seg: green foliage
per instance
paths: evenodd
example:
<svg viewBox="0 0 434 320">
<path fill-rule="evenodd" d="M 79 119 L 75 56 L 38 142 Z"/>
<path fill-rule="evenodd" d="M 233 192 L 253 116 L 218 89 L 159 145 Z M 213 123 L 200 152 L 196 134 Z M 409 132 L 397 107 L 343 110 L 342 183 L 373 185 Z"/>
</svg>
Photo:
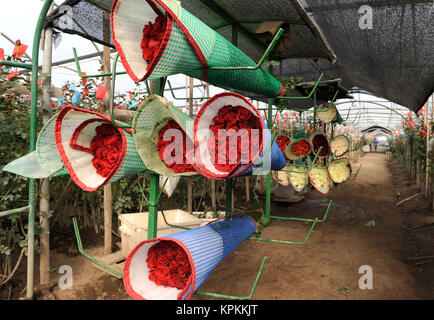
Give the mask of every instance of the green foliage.
<svg viewBox="0 0 434 320">
<path fill-rule="evenodd" d="M 295 88 L 301 84 L 302 78 L 303 77 L 295 77 L 297 78 L 291 77 L 285 80 L 281 77 L 280 76 L 279 80 L 282 84 L 284 86 L 286 95 L 288 95 L 290 91 L 294 90 Z M 278 110 L 282 112 L 284 110 L 289 107 L 289 104 L 291 100 L 285 99 L 277 99 L 277 101 L 276 106 Z"/>
<path fill-rule="evenodd" d="M 369 221 L 365 224 L 363 225 L 366 227 L 376 227 L 376 223 L 375 220 L 371 220 Z"/>
</svg>

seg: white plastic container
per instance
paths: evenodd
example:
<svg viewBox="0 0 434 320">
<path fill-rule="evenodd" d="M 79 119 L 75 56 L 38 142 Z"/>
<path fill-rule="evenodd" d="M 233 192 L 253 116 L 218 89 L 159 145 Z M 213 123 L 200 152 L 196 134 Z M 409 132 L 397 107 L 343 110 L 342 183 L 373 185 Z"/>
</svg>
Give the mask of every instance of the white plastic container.
<svg viewBox="0 0 434 320">
<path fill-rule="evenodd" d="M 120 224 L 119 231 L 121 235 L 122 249 L 122 253 L 125 257 L 142 241 L 147 239 L 148 227 L 148 212 L 144 212 L 142 213 L 131 213 L 119 215 Z M 188 228 L 195 228 L 200 227 L 202 223 L 202 219 L 197 218 L 189 213 L 179 209 L 175 209 L 173 210 L 165 210 L 164 212 L 167 222 L 171 224 Z M 171 227 L 165 223 L 162 213 L 159 210 L 158 214 L 157 227 L 157 237 L 166 236 L 175 233 L 183 231 L 183 229 Z"/>
<path fill-rule="evenodd" d="M 215 220 L 225 216 L 225 212 L 223 211 L 218 211 L 219 217 L 217 218 L 213 218 L 213 213 L 211 212 L 207 212 L 204 218 L 199 218 L 199 216 L 203 215 L 204 212 L 192 212 L 192 216 L 193 215 L 202 221 L 200 226 L 204 226 L 213 221 L 215 221 Z"/>
</svg>

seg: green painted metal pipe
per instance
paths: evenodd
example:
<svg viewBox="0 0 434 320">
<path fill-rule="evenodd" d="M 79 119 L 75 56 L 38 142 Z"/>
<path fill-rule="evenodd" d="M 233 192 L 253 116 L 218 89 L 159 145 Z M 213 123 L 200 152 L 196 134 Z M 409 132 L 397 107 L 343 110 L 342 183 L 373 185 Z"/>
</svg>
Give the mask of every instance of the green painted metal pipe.
<svg viewBox="0 0 434 320">
<path fill-rule="evenodd" d="M 292 217 L 286 217 L 272 216 L 270 217 L 276 219 L 281 220 L 300 221 L 307 222 L 316 222 L 321 223 L 325 222 L 326 219 L 328 215 L 332 204 L 332 200 L 330 200 L 328 206 L 324 215 L 322 219 L 320 220 L 316 219 L 318 218 L 313 219 L 309 219 Z"/>
<path fill-rule="evenodd" d="M 37 110 L 38 94 L 38 71 L 39 55 L 40 41 L 44 22 L 53 0 L 46 0 L 43 5 L 38 19 L 34 34 L 32 52 L 32 67 L 31 90 L 30 119 L 30 152 L 34 151 L 36 147 Z M 27 287 L 26 296 L 29 300 L 33 298 L 34 279 L 34 240 L 35 218 L 35 179 L 29 179 L 29 202 L 28 225 L 28 232 L 27 236 L 28 242 L 27 265 Z"/>
<path fill-rule="evenodd" d="M 184 98 L 180 98 L 175 96 L 173 89 L 169 80 L 167 80 L 167 83 L 169 87 L 170 93 L 171 91 L 172 97 L 176 100 L 196 100 L 209 99 L 212 97 L 200 97 Z"/>
<path fill-rule="evenodd" d="M 154 175 L 154 174 L 150 176 L 149 206 L 148 219 L 148 239 L 152 239 L 157 237 L 157 230 L 158 212 L 158 208 L 157 203 L 159 179 L 159 175 Z"/>
<path fill-rule="evenodd" d="M 223 299 L 242 300 L 247 300 L 251 299 L 255 291 L 260 278 L 262 273 L 263 269 L 268 257 L 264 256 L 258 272 L 252 287 L 250 294 L 247 296 L 236 296 L 228 295 L 198 291 L 194 293 L 196 294 Z"/>
<path fill-rule="evenodd" d="M 86 252 L 84 250 L 82 246 L 82 243 L 77 222 L 75 216 L 72 220 L 75 234 L 79 251 L 82 255 L 94 263 L 108 271 L 118 278 L 122 279 L 123 278 L 123 274 L 116 271 L 96 259 L 90 255 Z"/>
<path fill-rule="evenodd" d="M 324 74 L 322 73 L 317 80 L 309 95 L 308 96 L 294 97 L 290 96 L 286 97 L 279 96 L 274 98 L 281 99 L 310 99 L 316 90 Z"/>
<path fill-rule="evenodd" d="M 128 73 L 124 71 L 120 72 L 116 72 L 114 71 L 110 73 L 104 73 L 92 75 L 87 75 L 83 76 L 81 70 L 80 64 L 77 53 L 75 48 L 73 48 L 73 53 L 75 61 L 76 69 L 77 67 L 78 75 L 83 79 L 90 78 L 105 77 L 103 76 L 121 75 L 126 74 Z"/>
<path fill-rule="evenodd" d="M 330 110 L 333 105 L 333 104 L 335 101 L 339 92 L 339 90 L 337 90 L 334 95 L 334 96 L 331 101 L 329 105 L 326 109 L 322 110 L 318 110 L 315 112 L 326 112 Z"/>
<path fill-rule="evenodd" d="M 113 105 L 114 99 L 115 84 L 117 63 L 119 58 L 119 54 L 117 54 L 114 60 L 113 65 L 113 73 L 109 75 L 112 75 L 112 84 L 110 98 L 109 104 L 110 114 L 112 125 L 113 125 L 118 128 L 132 128 L 132 125 L 128 124 L 118 124 L 119 122 L 114 119 Z"/>
<path fill-rule="evenodd" d="M 271 172 L 270 170 L 267 174 L 266 179 L 266 186 L 265 209 L 265 219 L 266 219 L 265 223 L 266 225 L 270 222 L 271 206 Z M 268 100 L 268 105 L 267 126 L 270 131 L 273 125 L 272 114 L 272 107 L 273 101 L 270 97 Z M 273 134 L 269 145 L 268 145 L 266 154 L 261 164 L 261 167 L 267 158 L 269 153 L 271 152 L 271 148 L 276 136 L 276 132 Z M 271 66 L 270 69 L 272 68 Z M 276 115 L 277 117 L 277 112 Z"/>
<path fill-rule="evenodd" d="M 269 239 L 259 238 L 249 238 L 249 240 L 253 240 L 257 241 L 266 242 L 278 243 L 285 244 L 298 245 L 302 245 L 306 243 L 310 236 L 315 226 L 318 221 L 316 219 L 312 224 L 312 225 L 308 233 L 303 241 L 301 242 L 284 241 L 278 240 Z"/>
<path fill-rule="evenodd" d="M 280 171 L 294 173 L 309 173 L 312 169 L 314 167 L 313 163 L 314 164 L 318 157 L 322 149 L 322 145 L 318 150 L 317 154 L 315 156 L 313 162 L 312 160 L 312 165 L 309 166 L 308 170 L 304 171 L 287 170 L 285 169 L 280 170 Z M 297 166 L 299 166 L 298 164 Z"/>
<path fill-rule="evenodd" d="M 0 212 L 0 218 L 3 218 L 18 214 L 23 213 L 29 212 L 30 206 L 26 206 L 24 207 L 18 208 L 4 211 Z"/>
<path fill-rule="evenodd" d="M 32 69 L 34 65 L 26 63 L 22 63 L 14 62 L 6 60 L 0 60 L 0 65 L 4 65 L 7 66 L 23 68 L 28 69 Z"/>
</svg>

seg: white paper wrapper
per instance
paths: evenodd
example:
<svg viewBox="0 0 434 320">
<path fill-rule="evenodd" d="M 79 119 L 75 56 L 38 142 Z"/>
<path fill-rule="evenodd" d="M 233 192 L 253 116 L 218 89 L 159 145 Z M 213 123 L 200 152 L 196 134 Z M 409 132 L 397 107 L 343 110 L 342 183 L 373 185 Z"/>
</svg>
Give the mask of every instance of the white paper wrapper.
<svg viewBox="0 0 434 320">
<path fill-rule="evenodd" d="M 341 159 L 333 161 L 329 164 L 328 170 L 331 180 L 335 183 L 342 183 L 346 181 L 350 178 L 351 174 L 351 167 L 350 162 L 346 159 Z"/>
</svg>

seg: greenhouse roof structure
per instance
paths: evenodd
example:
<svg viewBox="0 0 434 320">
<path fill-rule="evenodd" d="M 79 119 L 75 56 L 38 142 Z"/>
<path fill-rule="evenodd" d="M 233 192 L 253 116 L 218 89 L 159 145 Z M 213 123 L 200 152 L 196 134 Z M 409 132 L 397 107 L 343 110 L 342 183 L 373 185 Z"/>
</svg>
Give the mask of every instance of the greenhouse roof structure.
<svg viewBox="0 0 434 320">
<path fill-rule="evenodd" d="M 333 80 L 340 79 L 340 85 L 350 91 L 363 90 L 417 112 L 433 91 L 434 83 L 433 63 L 434 59 L 434 25 L 432 21 L 434 11 L 432 1 L 390 0 L 370 2 L 367 10 L 365 1 L 357 0 L 296 0 L 286 1 L 258 0 L 246 1 L 224 0 L 181 0 L 182 6 L 214 29 L 228 40 L 232 40 L 234 27 L 238 32 L 238 47 L 256 61 L 261 57 L 270 39 L 266 34 L 257 34 L 265 28 L 273 34 L 274 26 L 286 24 L 288 30 L 287 43 L 273 50 L 268 58 L 282 62 L 278 66 L 274 66 L 273 73 L 286 79 L 302 76 L 303 82 L 314 82 L 324 73 L 322 80 Z M 60 31 L 79 35 L 102 44 L 113 46 L 111 38 L 109 42 L 103 40 L 103 13 L 110 11 L 113 0 L 65 0 L 64 5 L 71 6 L 74 23 L 69 27 L 62 26 L 62 17 L 66 12 L 55 10 L 46 22 Z M 303 108 L 311 108 L 311 102 L 295 106 Z M 365 19 L 372 18 L 371 25 L 363 25 Z"/>
</svg>

